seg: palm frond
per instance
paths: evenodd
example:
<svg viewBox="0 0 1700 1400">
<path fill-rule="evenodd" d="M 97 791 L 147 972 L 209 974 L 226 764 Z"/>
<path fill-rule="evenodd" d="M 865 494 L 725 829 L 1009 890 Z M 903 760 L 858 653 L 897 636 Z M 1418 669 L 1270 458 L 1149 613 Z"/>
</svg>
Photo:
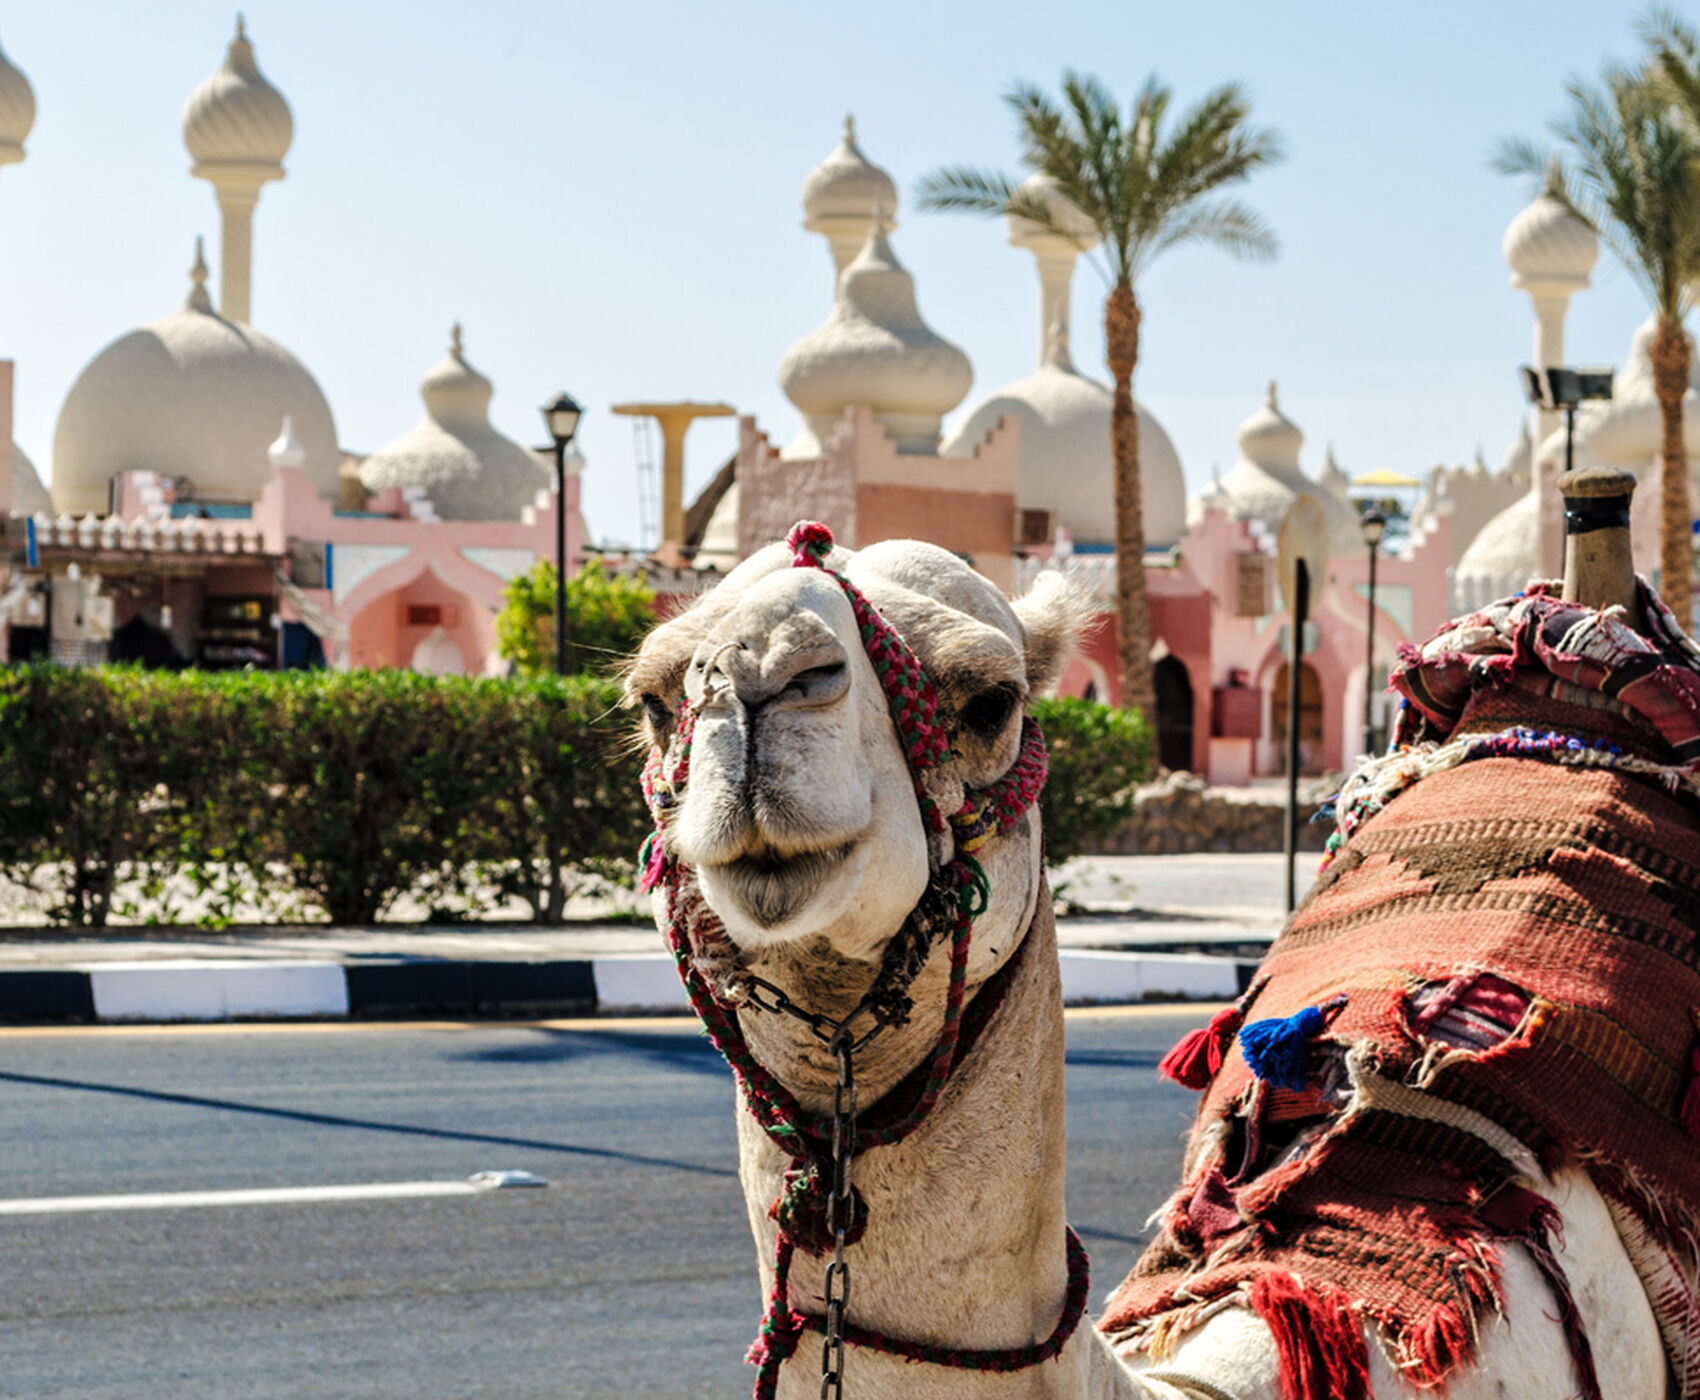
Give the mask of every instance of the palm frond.
<svg viewBox="0 0 1700 1400">
<path fill-rule="evenodd" d="M 972 212 L 995 215 L 1008 212 L 1016 194 L 1016 187 L 1007 175 L 995 170 L 966 166 L 948 166 L 928 173 L 916 183 L 916 200 L 920 209 L 934 211 Z"/>
<path fill-rule="evenodd" d="M 1279 255 L 1280 241 L 1259 214 L 1237 200 L 1194 204 L 1167 225 L 1151 244 L 1146 260 L 1172 248 L 1191 243 L 1205 243 L 1248 261 L 1269 262 Z"/>
</svg>

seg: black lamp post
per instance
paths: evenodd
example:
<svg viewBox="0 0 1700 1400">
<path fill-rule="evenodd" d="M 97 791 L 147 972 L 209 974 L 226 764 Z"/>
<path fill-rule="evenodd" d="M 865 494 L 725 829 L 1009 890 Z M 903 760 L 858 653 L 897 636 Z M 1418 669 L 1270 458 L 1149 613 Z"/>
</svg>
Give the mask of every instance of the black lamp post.
<svg viewBox="0 0 1700 1400">
<path fill-rule="evenodd" d="M 1369 587 L 1367 605 L 1366 638 L 1366 690 L 1364 702 L 1363 750 L 1366 755 L 1373 754 L 1374 645 L 1376 570 L 1379 547 L 1387 525 L 1386 516 L 1372 504 L 1361 517 L 1361 532 L 1368 549 L 1369 563 Z"/>
<path fill-rule="evenodd" d="M 567 503 L 565 497 L 566 455 L 583 411 L 578 402 L 564 391 L 541 410 L 553 443 L 557 491 L 556 518 L 555 673 L 564 676 L 567 672 L 566 562 L 565 525 Z"/>
</svg>

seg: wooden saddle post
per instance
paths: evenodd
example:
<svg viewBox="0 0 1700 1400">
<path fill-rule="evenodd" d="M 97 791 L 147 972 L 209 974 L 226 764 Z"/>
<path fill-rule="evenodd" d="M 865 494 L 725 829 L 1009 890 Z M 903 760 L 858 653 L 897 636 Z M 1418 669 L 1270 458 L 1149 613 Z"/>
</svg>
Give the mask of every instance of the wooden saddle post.
<svg viewBox="0 0 1700 1400">
<path fill-rule="evenodd" d="M 1561 474 L 1558 483 L 1565 506 L 1565 557 L 1562 598 L 1598 609 L 1622 605 L 1629 627 L 1644 634 L 1648 628 L 1636 581 L 1629 526 L 1629 509 L 1637 478 L 1630 472 L 1604 466 L 1587 466 Z"/>
</svg>

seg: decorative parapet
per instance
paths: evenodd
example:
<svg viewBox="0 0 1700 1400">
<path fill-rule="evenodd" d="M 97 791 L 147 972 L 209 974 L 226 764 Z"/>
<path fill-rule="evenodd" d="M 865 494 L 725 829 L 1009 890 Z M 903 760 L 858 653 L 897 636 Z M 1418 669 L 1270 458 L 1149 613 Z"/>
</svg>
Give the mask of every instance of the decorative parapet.
<svg viewBox="0 0 1700 1400">
<path fill-rule="evenodd" d="M 33 530 L 35 549 L 158 555 L 264 556 L 264 537 L 258 529 L 241 529 L 238 522 L 192 518 L 155 520 L 147 518 L 125 521 L 112 517 L 85 516 L 79 519 L 64 514 L 56 518 L 41 513 L 26 522 L 12 521 L 14 529 Z"/>
</svg>

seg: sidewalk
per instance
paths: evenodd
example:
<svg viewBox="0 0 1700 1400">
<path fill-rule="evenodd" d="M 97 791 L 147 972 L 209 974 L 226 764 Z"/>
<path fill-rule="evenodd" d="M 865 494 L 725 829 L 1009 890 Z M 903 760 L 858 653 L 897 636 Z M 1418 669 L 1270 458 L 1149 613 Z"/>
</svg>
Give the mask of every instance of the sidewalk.
<svg viewBox="0 0 1700 1400">
<path fill-rule="evenodd" d="M 672 962 L 651 925 L 625 921 L 588 922 L 548 929 L 497 925 L 248 928 L 239 930 L 124 928 L 82 938 L 40 926 L 0 931 L 0 1022 L 135 1022 L 440 1015 L 506 1017 L 595 1013 L 664 1014 L 689 1010 Z M 1079 910 L 1058 918 L 1065 1000 L 1073 1003 L 1232 998 L 1247 984 L 1254 961 L 1280 925 L 1279 906 L 1268 898 L 1278 856 L 1088 858 L 1065 869 L 1060 884 Z"/>
</svg>

